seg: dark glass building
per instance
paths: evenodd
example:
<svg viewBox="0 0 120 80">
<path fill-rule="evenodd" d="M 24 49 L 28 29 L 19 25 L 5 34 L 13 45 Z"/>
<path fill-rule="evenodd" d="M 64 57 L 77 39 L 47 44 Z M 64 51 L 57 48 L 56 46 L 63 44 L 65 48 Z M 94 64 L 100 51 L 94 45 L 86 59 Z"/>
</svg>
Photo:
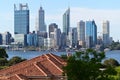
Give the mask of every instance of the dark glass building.
<svg viewBox="0 0 120 80">
<path fill-rule="evenodd" d="M 86 21 L 86 47 L 89 48 L 95 47 L 95 46 L 97 43 L 97 27 L 94 20 L 92 21 Z"/>
<path fill-rule="evenodd" d="M 28 5 L 27 4 L 23 5 L 24 4 L 19 4 L 19 9 L 16 8 L 16 5 L 14 5 L 14 34 L 28 34 L 29 32 L 29 12 Z"/>
<path fill-rule="evenodd" d="M 2 34 L 0 34 L 0 45 L 2 45 Z"/>
<path fill-rule="evenodd" d="M 70 8 L 66 9 L 68 10 L 63 14 L 63 34 L 64 32 L 67 36 L 68 35 L 70 26 Z"/>
</svg>

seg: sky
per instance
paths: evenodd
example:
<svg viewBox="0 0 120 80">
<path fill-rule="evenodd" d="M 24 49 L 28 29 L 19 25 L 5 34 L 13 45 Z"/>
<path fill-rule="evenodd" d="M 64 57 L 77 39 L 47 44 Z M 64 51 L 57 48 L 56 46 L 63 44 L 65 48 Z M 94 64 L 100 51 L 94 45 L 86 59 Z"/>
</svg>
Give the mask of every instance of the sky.
<svg viewBox="0 0 120 80">
<path fill-rule="evenodd" d="M 103 21 L 109 20 L 110 22 L 110 35 L 115 41 L 120 40 L 120 4 L 120 0 L 1 0 L 0 5 L 0 33 L 4 33 L 4 32 L 8 31 L 13 34 L 14 32 L 14 4 L 19 5 L 19 3 L 23 3 L 24 4 L 28 3 L 28 5 L 30 12 L 30 31 L 33 32 L 31 31 L 35 30 L 35 25 L 36 19 L 38 15 L 38 11 L 41 5 L 45 11 L 45 22 L 47 26 L 47 29 L 50 23 L 54 23 L 58 24 L 58 27 L 62 29 L 62 16 L 66 10 L 70 7 L 70 26 L 73 27 L 77 27 L 77 22 L 79 22 L 81 20 L 87 21 L 90 20 L 95 20 L 98 30 L 97 32 L 99 32 L 98 35 L 101 35 L 102 33 L 102 25 Z"/>
</svg>

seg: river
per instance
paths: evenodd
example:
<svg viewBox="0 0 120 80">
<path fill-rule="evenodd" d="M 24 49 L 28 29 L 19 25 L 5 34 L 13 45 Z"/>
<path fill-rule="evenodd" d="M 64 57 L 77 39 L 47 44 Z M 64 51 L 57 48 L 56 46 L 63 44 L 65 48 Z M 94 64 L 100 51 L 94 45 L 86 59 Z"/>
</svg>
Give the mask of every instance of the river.
<svg viewBox="0 0 120 80">
<path fill-rule="evenodd" d="M 26 52 L 22 51 L 7 51 L 8 56 L 9 56 L 8 60 L 15 56 L 19 56 L 19 57 L 27 59 L 31 59 L 38 56 L 43 55 L 41 54 L 52 53 L 60 56 L 62 54 L 66 54 L 66 52 L 55 52 L 41 51 L 24 51 Z M 109 51 L 105 53 L 106 57 L 106 59 L 113 58 L 119 62 L 120 64 L 120 50 L 112 50 L 114 51 Z M 75 52 L 70 52 L 73 53 Z"/>
</svg>

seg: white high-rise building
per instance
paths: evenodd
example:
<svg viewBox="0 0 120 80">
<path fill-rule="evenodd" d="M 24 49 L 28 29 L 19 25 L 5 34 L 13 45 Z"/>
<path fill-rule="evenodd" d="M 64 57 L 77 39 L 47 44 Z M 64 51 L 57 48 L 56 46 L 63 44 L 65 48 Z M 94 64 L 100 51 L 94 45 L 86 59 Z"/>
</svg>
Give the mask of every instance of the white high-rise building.
<svg viewBox="0 0 120 80">
<path fill-rule="evenodd" d="M 85 42 L 85 22 L 81 20 L 81 21 L 77 23 L 77 28 L 78 36 L 78 40 L 80 44 L 79 45 L 83 46 Z"/>
<path fill-rule="evenodd" d="M 103 24 L 103 42 L 105 46 L 108 45 L 109 45 L 110 41 L 110 32 L 109 25 L 110 27 L 109 21 L 104 21 Z"/>
<path fill-rule="evenodd" d="M 44 13 L 45 15 L 43 8 L 41 6 L 39 10 L 39 13 L 38 17 L 39 15 L 38 20 L 38 28 L 39 30 L 37 31 L 42 32 L 46 32 L 45 17 Z"/>
</svg>

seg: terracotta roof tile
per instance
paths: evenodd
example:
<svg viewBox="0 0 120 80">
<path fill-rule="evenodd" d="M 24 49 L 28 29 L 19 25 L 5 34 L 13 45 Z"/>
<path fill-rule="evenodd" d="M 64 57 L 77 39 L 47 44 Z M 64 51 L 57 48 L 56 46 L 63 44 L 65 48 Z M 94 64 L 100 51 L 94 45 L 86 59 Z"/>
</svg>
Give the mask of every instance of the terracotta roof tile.
<svg viewBox="0 0 120 80">
<path fill-rule="evenodd" d="M 62 75 L 62 71 L 63 73 L 62 67 L 65 65 L 62 63 L 66 63 L 65 61 L 60 58 L 60 57 L 53 54 L 46 54 L 39 56 L 30 60 L 25 61 L 15 65 L 11 66 L 8 68 L 1 70 L 0 71 L 0 75 L 3 76 L 9 77 L 9 75 L 11 79 L 12 77 L 12 80 L 17 80 L 17 78 L 26 78 L 25 80 L 27 80 L 27 78 L 24 76 L 51 76 L 58 75 Z M 1 77 L 0 79 L 1 80 Z"/>
</svg>

